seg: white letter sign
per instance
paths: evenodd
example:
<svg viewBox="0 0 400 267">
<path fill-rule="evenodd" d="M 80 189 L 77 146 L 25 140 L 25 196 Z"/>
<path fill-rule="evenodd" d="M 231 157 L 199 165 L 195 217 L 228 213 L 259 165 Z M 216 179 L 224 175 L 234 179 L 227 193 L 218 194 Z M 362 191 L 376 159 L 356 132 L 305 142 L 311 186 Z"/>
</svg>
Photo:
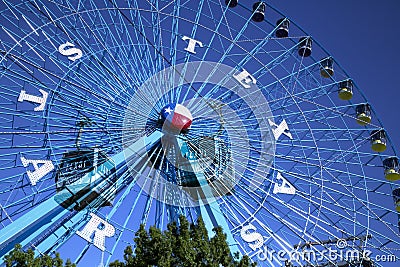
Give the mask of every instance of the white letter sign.
<svg viewBox="0 0 400 267">
<path fill-rule="evenodd" d="M 203 47 L 203 43 L 197 40 L 191 38 L 187 36 L 184 36 L 183 35 L 182 40 L 187 41 L 185 40 L 189 40 L 188 46 L 183 50 L 185 50 L 193 54 L 196 54 L 195 49 L 197 43 L 200 47 Z"/>
<path fill-rule="evenodd" d="M 294 186 L 285 178 L 278 172 L 277 176 L 277 180 L 281 180 L 281 184 L 275 183 L 275 185 L 273 191 L 274 194 L 280 193 L 294 195 L 296 192 L 296 190 Z"/>
<path fill-rule="evenodd" d="M 31 183 L 31 185 L 36 185 L 37 181 L 39 180 L 54 169 L 54 166 L 50 160 L 29 160 L 21 156 L 21 159 L 20 157 L 22 163 L 25 168 L 29 166 L 29 163 L 33 165 L 35 170 L 33 172 L 28 170 L 27 173 L 29 179 Z M 41 164 L 40 168 L 39 164 Z"/>
<path fill-rule="evenodd" d="M 249 73 L 245 70 L 242 71 L 242 72 L 236 75 L 233 75 L 233 76 L 243 87 L 248 89 L 249 88 L 251 87 L 251 84 L 256 84 L 256 79 Z"/>
<path fill-rule="evenodd" d="M 269 119 L 269 123 L 272 128 L 273 134 L 276 140 L 278 140 L 281 135 L 283 134 L 290 138 L 290 139 L 294 139 L 293 138 L 289 130 L 289 128 L 285 120 L 284 120 L 278 125 L 274 123 L 274 122 Z"/>
<path fill-rule="evenodd" d="M 107 237 L 111 237 L 115 234 L 115 230 L 114 226 L 99 217 L 93 213 L 91 213 L 90 212 L 91 218 L 82 231 L 77 231 L 76 233 L 81 237 L 89 242 L 93 242 L 94 245 L 98 248 L 103 251 L 105 250 L 105 238 Z M 93 234 L 95 236 L 92 238 Z"/>
<path fill-rule="evenodd" d="M 59 46 L 58 50 L 62 55 L 67 56 L 69 60 L 74 61 L 82 57 L 83 53 L 82 54 L 82 50 L 79 49 L 74 47 L 74 44 L 68 42 Z M 71 47 L 72 48 L 67 48 L 67 47 Z M 75 56 L 71 56 L 74 55 L 75 53 Z"/>
<path fill-rule="evenodd" d="M 39 89 L 39 90 L 42 95 L 42 97 L 31 95 L 27 94 L 25 90 L 21 90 L 20 94 L 18 98 L 18 102 L 22 102 L 25 100 L 35 103 L 40 104 L 40 105 L 34 108 L 34 111 L 40 111 L 44 110 L 45 105 L 48 95 L 49 94 L 45 91 L 41 89 Z"/>
<path fill-rule="evenodd" d="M 262 247 L 264 243 L 264 239 L 262 235 L 255 230 L 257 230 L 255 226 L 251 224 L 246 225 L 248 226 L 243 226 L 240 233 L 243 240 L 249 243 L 252 243 L 253 244 L 249 244 L 250 248 L 254 250 L 254 251 L 259 248 Z M 252 230 L 252 232 L 249 231 Z M 251 242 L 256 242 L 254 243 Z"/>
</svg>

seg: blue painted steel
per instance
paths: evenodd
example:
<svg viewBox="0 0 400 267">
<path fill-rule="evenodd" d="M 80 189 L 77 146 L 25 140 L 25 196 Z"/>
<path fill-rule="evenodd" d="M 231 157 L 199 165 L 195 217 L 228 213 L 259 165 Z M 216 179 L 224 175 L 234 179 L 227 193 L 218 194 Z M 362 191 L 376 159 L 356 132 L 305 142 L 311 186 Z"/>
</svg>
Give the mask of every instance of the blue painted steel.
<svg viewBox="0 0 400 267">
<path fill-rule="evenodd" d="M 66 223 L 57 229 L 52 228 L 62 217 L 67 215 L 70 211 L 60 206 L 56 199 L 55 195 L 19 218 L 9 225 L 3 228 L 0 232 L 0 264 L 4 263 L 4 256 L 13 249 L 14 245 L 19 243 L 24 247 L 29 244 L 42 235 L 47 235 L 48 231 L 53 231 L 57 235 L 62 235 L 66 233 L 69 227 L 81 220 L 86 213 L 85 211 L 79 212 Z M 104 166 L 115 165 L 117 169 L 121 164 L 125 166 L 125 160 L 144 152 L 145 153 L 146 146 L 151 146 L 161 138 L 163 133 L 156 131 L 148 137 L 143 137 L 127 148 L 123 151 L 111 157 L 112 158 L 97 168 L 99 170 Z M 38 246 L 42 251 L 46 251 L 54 245 L 55 238 L 54 235 L 49 235 L 49 237 L 44 239 Z M 92 182 L 98 182 L 98 187 L 105 181 L 99 178 L 103 177 L 94 170 L 86 175 L 81 180 L 92 180 Z M 125 180 L 119 178 L 116 182 L 116 188 L 121 188 L 124 184 Z M 91 192 L 88 192 L 79 199 L 85 199 Z M 69 189 L 65 189 L 60 192 L 67 194 Z M 93 180 L 94 177 L 98 181 Z M 72 186 L 76 185 L 73 182 Z"/>
<path fill-rule="evenodd" d="M 197 117 L 187 138 L 222 136 L 235 160 L 234 172 L 239 179 L 234 191 L 215 202 L 205 179 L 209 179 L 209 172 L 169 171 L 165 177 L 179 185 L 179 178 L 190 186 L 202 187 L 198 191 L 202 197 L 208 194 L 210 203 L 190 208 L 171 206 L 152 197 L 138 182 L 132 183 L 135 174 L 162 173 L 165 168 L 149 168 L 152 160 L 137 157 L 131 152 L 134 170 L 125 165 L 116 169 L 118 187 L 109 188 L 91 203 L 90 210 L 114 224 L 119 234 L 108 240 L 106 265 L 119 256 L 121 247 L 132 242 L 132 232 L 136 230 L 141 220 L 148 226 L 155 224 L 164 230 L 167 223 L 183 213 L 193 222 L 201 213 L 209 231 L 217 224 L 222 225 L 231 243 L 235 237 L 243 254 L 247 254 L 261 266 L 282 265 L 276 258 L 271 262 L 259 260 L 268 249 L 290 251 L 296 244 L 370 233 L 374 237 L 359 249 L 373 249 L 372 254 L 388 251 L 400 258 L 397 248 L 400 244 L 397 226 L 397 211 L 393 208 L 392 191 L 397 185 L 382 178 L 382 157 L 396 156 L 395 147 L 389 144 L 384 155 L 369 150 L 368 139 L 371 131 L 384 128 L 376 113 L 371 109 L 371 123 L 362 128 L 354 124 L 355 106 L 368 101 L 354 83 L 353 100 L 345 103 L 337 97 L 337 83 L 351 77 L 335 61 L 335 75 L 326 80 L 320 77 L 320 58 L 331 55 L 314 40 L 313 55 L 307 59 L 297 56 L 298 39 L 309 35 L 292 22 L 289 38 L 274 38 L 277 18 L 286 17 L 268 4 L 268 19 L 256 24 L 252 20 L 252 3 L 241 2 L 234 9 L 216 0 L 184 1 L 135 0 L 129 1 L 78 1 L 64 0 L 63 4 L 40 0 L 30 1 L 2 1 L 0 9 L 2 40 L 0 79 L 1 126 L 0 185 L 1 198 L 0 209 L 1 227 L 6 227 L 0 234 L 0 253 L 10 249 L 16 241 L 22 240 L 25 247 L 35 246 L 43 252 L 58 250 L 63 256 L 74 246 L 71 258 L 82 259 L 82 266 L 93 265 L 97 253 L 86 241 L 69 239 L 87 220 L 87 212 L 52 208 L 57 206 L 48 199 L 54 192 L 54 170 L 45 175 L 35 187 L 28 182 L 26 172 L 33 167 L 21 165 L 20 156 L 51 161 L 61 169 L 59 162 L 65 151 L 74 147 L 98 147 L 112 156 L 123 148 L 122 140 L 127 130 L 123 127 L 124 113 L 133 110 L 131 140 L 136 140 L 143 131 L 150 131 L 159 126 L 159 111 L 168 103 L 185 103 Z M 223 79 L 214 84 L 182 78 L 192 69 L 186 67 L 171 74 L 171 80 L 180 79 L 186 86 L 178 86 L 167 93 L 168 82 L 149 88 L 141 95 L 136 92 L 154 74 L 171 66 L 198 61 L 210 61 L 230 65 L 237 73 L 244 69 L 257 79 L 257 85 L 274 116 L 256 116 L 252 109 L 262 109 L 265 103 L 256 101 L 250 105 L 229 90 L 223 90 Z M 266 163 L 259 152 L 265 139 L 258 123 L 269 119 L 277 125 L 285 121 L 293 138 L 283 134 L 278 138 L 273 167 L 268 173 L 256 169 Z M 32 109 L 37 104 L 19 100 L 22 88 L 34 96 L 40 96 L 38 89 L 48 92 L 45 111 L 39 113 Z M 274 194 L 277 177 L 283 177 L 296 186 L 296 195 Z M 82 58 L 73 62 L 56 49 L 67 41 L 73 43 L 75 51 L 82 51 Z M 98 210 L 95 202 L 119 189 L 120 193 L 113 206 Z M 203 43 L 203 47 L 196 45 L 195 53 L 186 50 L 188 43 L 182 36 L 187 36 Z M 93 127 L 84 131 L 73 124 L 84 119 L 92 121 Z M 224 107 L 231 110 L 241 124 L 235 124 L 224 115 Z M 103 165 L 105 173 L 127 155 Z M 248 185 L 258 178 L 266 182 L 250 190 Z M 86 184 L 102 191 L 103 182 L 90 183 L 88 178 Z M 240 148 L 240 138 L 248 141 L 248 153 Z M 87 194 L 76 188 L 79 193 L 74 202 L 85 200 Z M 221 120 L 213 122 L 209 117 L 210 113 L 221 116 Z M 312 262 L 299 262 L 295 265 L 332 263 Z M 219 130 L 210 130 L 214 125 L 220 124 Z M 260 236 L 256 244 L 250 236 Z M 197 169 L 194 161 L 188 169 Z M 26 217 L 32 209 L 38 213 Z M 240 231 L 248 225 L 251 231 Z M 360 248 L 349 242 L 349 248 Z M 25 224 L 21 218 L 33 221 Z M 65 200 L 74 194 L 67 194 Z"/>
<path fill-rule="evenodd" d="M 199 160 L 195 157 L 188 157 L 188 161 L 189 161 L 199 183 L 201 187 L 202 194 L 207 197 L 207 204 L 203 203 L 202 196 L 198 195 L 199 202 L 200 206 L 201 215 L 204 221 L 210 237 L 214 235 L 213 228 L 219 226 L 223 229 L 227 236 L 227 242 L 230 248 L 232 255 L 239 253 L 239 255 L 243 255 L 239 249 L 237 241 L 234 238 L 231 231 L 226 219 L 223 214 L 214 195 L 210 186 L 207 181 L 203 171 L 199 164 Z M 180 146 L 182 155 L 191 154 L 187 145 L 187 143 L 178 138 L 178 143 Z"/>
</svg>

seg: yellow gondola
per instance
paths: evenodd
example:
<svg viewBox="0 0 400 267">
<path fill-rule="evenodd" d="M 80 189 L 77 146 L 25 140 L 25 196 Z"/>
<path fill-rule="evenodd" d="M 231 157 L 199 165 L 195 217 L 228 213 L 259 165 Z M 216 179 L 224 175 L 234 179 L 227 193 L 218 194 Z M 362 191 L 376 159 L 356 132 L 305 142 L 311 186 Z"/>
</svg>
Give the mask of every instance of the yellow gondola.
<svg viewBox="0 0 400 267">
<path fill-rule="evenodd" d="M 329 57 L 322 59 L 320 64 L 321 64 L 320 72 L 321 76 L 325 78 L 329 78 L 333 76 L 334 73 L 333 66 L 334 61 L 333 58 Z"/>
<path fill-rule="evenodd" d="M 342 100 L 348 100 L 352 99 L 353 93 L 353 83 L 351 79 L 350 79 L 343 81 L 339 83 L 339 98 Z"/>
<path fill-rule="evenodd" d="M 395 181 L 400 180 L 399 167 L 399 161 L 397 157 L 388 157 L 390 158 L 386 158 L 383 162 L 384 168 L 385 178 L 390 181 Z"/>
<path fill-rule="evenodd" d="M 369 104 L 361 104 L 356 107 L 356 114 L 357 120 L 356 120 L 358 124 L 364 126 L 370 123 L 372 118 L 371 111 Z"/>
<path fill-rule="evenodd" d="M 398 189 L 393 190 L 393 196 L 395 204 L 396 211 L 400 212 L 400 188 L 396 188 Z"/>
<path fill-rule="evenodd" d="M 384 130 L 373 130 L 370 135 L 371 145 L 372 150 L 376 152 L 381 152 L 385 151 L 387 146 L 386 135 Z"/>
</svg>

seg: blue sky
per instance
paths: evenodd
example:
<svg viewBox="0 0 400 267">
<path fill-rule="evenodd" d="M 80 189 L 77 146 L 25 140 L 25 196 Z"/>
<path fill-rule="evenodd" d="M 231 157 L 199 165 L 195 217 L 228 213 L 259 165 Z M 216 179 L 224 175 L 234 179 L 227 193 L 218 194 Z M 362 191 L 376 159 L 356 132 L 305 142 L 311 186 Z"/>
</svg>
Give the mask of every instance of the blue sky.
<svg viewBox="0 0 400 267">
<path fill-rule="evenodd" d="M 400 148 L 400 123 L 398 117 L 398 110 L 400 98 L 400 39 L 398 35 L 400 31 L 400 22 L 398 15 L 400 8 L 400 1 L 396 0 L 373 1 L 353 0 L 336 0 L 332 1 L 310 0 L 305 1 L 291 0 L 270 0 L 269 2 L 301 27 L 324 47 L 346 71 L 353 79 L 366 96 L 369 102 L 379 117 L 398 152 Z"/>
<path fill-rule="evenodd" d="M 396 147 L 400 150 L 400 137 L 397 133 L 400 129 L 400 124 L 398 123 L 396 110 L 400 94 L 400 89 L 397 85 L 400 59 L 397 50 L 400 45 L 400 39 L 397 38 L 396 33 L 400 27 L 400 22 L 397 18 L 400 10 L 400 0 L 385 0 L 382 5 L 373 2 L 357 0 L 340 0 L 332 1 L 310 0 L 306 1 L 292 0 L 266 0 L 285 14 L 300 26 L 324 47 L 347 72 L 365 94 L 370 103 L 379 116 Z M 251 6 L 257 0 L 239 0 L 247 6 Z M 72 242 L 83 243 L 79 236 L 75 236 Z M 189 0 L 196 5 L 196 0 Z M 267 12 L 267 16 L 273 12 Z M 58 122 L 53 125 L 58 126 Z M 16 92 L 19 93 L 19 87 Z"/>
<path fill-rule="evenodd" d="M 400 96 L 400 38 L 398 34 L 400 30 L 400 22 L 398 15 L 400 8 L 400 1 L 396 0 L 373 1 L 351 0 L 336 0 L 332 1 L 310 0 L 305 1 L 291 0 L 272 0 L 268 2 L 301 27 L 324 47 L 346 71 L 363 92 L 380 119 L 389 135 L 398 154 L 400 147 L 400 123 L 398 115 Z M 385 266 L 398 266 L 398 263 L 385 262 Z"/>
</svg>

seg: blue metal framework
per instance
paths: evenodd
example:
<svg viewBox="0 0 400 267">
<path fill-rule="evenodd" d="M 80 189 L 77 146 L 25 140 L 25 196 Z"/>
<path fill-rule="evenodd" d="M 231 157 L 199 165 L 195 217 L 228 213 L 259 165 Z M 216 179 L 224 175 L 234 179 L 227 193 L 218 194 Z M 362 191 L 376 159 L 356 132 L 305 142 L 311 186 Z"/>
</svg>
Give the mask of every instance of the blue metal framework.
<svg viewBox="0 0 400 267">
<path fill-rule="evenodd" d="M 287 255 L 306 246 L 318 254 L 331 248 L 334 240 L 347 241 L 347 246 L 340 251 L 371 251 L 373 256 L 384 254 L 400 261 L 399 217 L 393 202 L 392 191 L 399 186 L 396 181 L 385 181 L 383 160 L 397 155 L 387 136 L 385 152 L 374 152 L 370 145 L 370 132 L 384 128 L 372 108 L 371 122 L 363 126 L 357 124 L 356 105 L 368 102 L 354 83 L 352 100 L 341 100 L 338 96 L 340 82 L 352 78 L 334 61 L 332 72 L 321 77 L 322 60 L 332 56 L 313 39 L 311 57 L 301 57 L 298 52 L 298 40 L 309 35 L 291 21 L 288 37 L 276 38 L 276 21 L 284 16 L 267 3 L 264 22 L 252 21 L 252 3 L 241 3 L 231 9 L 221 0 L 184 1 L 148 0 L 28 1 L 0 2 L 0 251 L 0 263 L 15 243 L 21 243 L 25 249 L 33 247 L 37 254 L 57 251 L 83 266 L 101 262 L 106 264 L 121 257 L 126 245 L 131 244 L 140 223 L 163 228 L 182 213 L 194 222 L 201 214 L 210 232 L 215 225 L 223 226 L 232 250 L 248 255 L 262 266 L 280 266 L 285 263 L 277 252 L 284 251 Z M 107 159 L 64 188 L 57 187 L 56 179 L 63 169 L 64 156 L 80 149 L 99 150 Z M 183 103 L 195 116 L 189 132 L 177 134 L 167 148 L 163 129 L 159 122 L 159 113 L 168 103 Z M 91 219 L 92 213 L 114 227 L 116 233 L 106 238 L 104 252 L 78 234 Z M 178 185 L 182 179 L 192 179 L 198 182 L 196 201 L 161 192 L 163 181 Z M 294 265 L 324 266 L 338 261 L 326 255 L 315 259 L 291 259 Z M 241 82 L 232 78 L 246 70 L 256 81 L 248 91 Z M 74 192 L 71 187 L 87 183 L 91 190 Z M 176 157 L 186 158 L 187 167 L 171 164 Z M 64 208 L 56 198 L 62 196 L 69 201 Z M 194 191 L 189 187 L 176 192 L 184 195 Z M 199 62 L 210 63 L 205 74 Z M 213 181 L 234 181 L 217 187 Z M 213 80 L 218 73 L 227 75 L 218 81 Z M 188 49 L 191 41 L 195 41 L 194 51 Z M 375 266 L 389 266 L 384 263 L 375 261 Z M 104 199 L 108 200 L 113 205 L 104 205 Z"/>
</svg>

